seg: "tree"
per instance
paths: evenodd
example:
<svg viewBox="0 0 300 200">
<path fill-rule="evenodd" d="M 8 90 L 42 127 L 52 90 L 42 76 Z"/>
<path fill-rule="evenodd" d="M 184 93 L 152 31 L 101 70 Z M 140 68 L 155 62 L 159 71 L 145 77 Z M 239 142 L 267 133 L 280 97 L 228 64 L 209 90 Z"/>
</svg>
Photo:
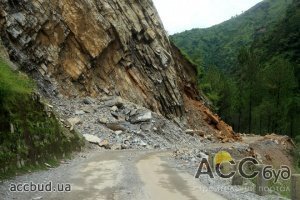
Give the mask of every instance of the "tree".
<svg viewBox="0 0 300 200">
<path fill-rule="evenodd" d="M 255 94 L 259 85 L 257 84 L 258 82 L 258 76 L 260 68 L 260 65 L 258 57 L 253 53 L 251 49 L 242 48 L 238 56 L 238 59 L 240 70 L 238 70 L 238 84 L 240 84 L 241 89 L 245 91 L 243 94 L 244 94 L 244 98 L 247 99 L 248 105 L 248 132 L 251 133 L 252 131 L 252 115 L 254 103 Z"/>
<path fill-rule="evenodd" d="M 294 100 L 294 91 L 297 87 L 297 81 L 294 73 L 294 69 L 292 65 L 287 61 L 282 58 L 274 58 L 269 65 L 267 65 L 264 71 L 265 76 L 265 86 L 268 92 L 269 97 L 269 101 L 272 102 L 273 108 L 275 114 L 273 117 L 273 122 L 272 131 L 280 133 L 287 131 L 288 123 L 286 122 L 290 121 L 288 115 L 294 113 L 290 110 L 293 109 L 293 104 L 295 107 Z"/>
</svg>

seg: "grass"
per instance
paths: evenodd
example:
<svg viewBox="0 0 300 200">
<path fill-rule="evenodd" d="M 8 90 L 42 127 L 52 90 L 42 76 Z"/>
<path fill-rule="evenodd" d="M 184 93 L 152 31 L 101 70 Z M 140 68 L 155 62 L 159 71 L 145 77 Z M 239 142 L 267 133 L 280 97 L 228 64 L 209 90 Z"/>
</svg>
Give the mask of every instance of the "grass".
<svg viewBox="0 0 300 200">
<path fill-rule="evenodd" d="M 23 94 L 27 95 L 31 93 L 35 88 L 34 82 L 25 75 L 12 71 L 12 70 L 1 58 L 0 61 L 0 95 L 2 92 L 2 97 L 6 97 L 10 94 Z"/>
<path fill-rule="evenodd" d="M 0 179 L 8 178 L 17 175 L 23 174 L 29 171 L 35 171 L 47 168 L 44 163 L 48 163 L 53 166 L 57 165 L 59 160 L 63 154 L 67 155 L 75 150 L 80 150 L 83 145 L 82 138 L 75 132 L 71 132 L 62 126 L 54 113 L 47 110 L 44 104 L 40 101 L 39 96 L 34 94 L 36 87 L 34 81 L 23 74 L 12 70 L 8 64 L 4 60 L 0 59 Z M 24 163 L 24 165 L 18 167 L 18 163 Z"/>
</svg>

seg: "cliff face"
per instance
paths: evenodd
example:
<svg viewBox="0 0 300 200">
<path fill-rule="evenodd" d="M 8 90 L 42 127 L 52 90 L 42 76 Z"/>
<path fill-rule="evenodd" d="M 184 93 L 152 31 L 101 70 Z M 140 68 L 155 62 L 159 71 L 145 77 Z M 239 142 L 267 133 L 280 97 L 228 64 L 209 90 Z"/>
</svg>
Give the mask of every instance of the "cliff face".
<svg viewBox="0 0 300 200">
<path fill-rule="evenodd" d="M 20 64 L 24 70 L 43 78 L 45 90 L 49 93 L 53 93 L 55 88 L 60 92 L 67 95 L 91 95 L 95 96 L 104 91 L 118 94 L 136 103 L 145 105 L 153 110 L 166 115 L 182 116 L 183 102 L 181 92 L 183 85 L 179 85 L 178 75 L 184 73 L 181 64 L 174 61 L 172 54 L 172 48 L 153 4 L 150 0 L 135 1 L 131 0 L 118 0 L 114 1 L 108 0 L 101 1 L 95 0 L 66 0 L 62 1 L 32 0 L 25 1 L 7 0 L 1 0 L 1 35 L 12 59 Z M 184 83 L 190 82 L 187 78 Z M 46 86 L 44 81 L 49 82 Z"/>
<path fill-rule="evenodd" d="M 200 127 L 208 115 L 192 103 L 189 100 L 198 100 L 199 96 L 195 87 L 196 73 L 195 67 L 185 60 L 177 49 L 171 45 L 155 8 L 151 0 L 65 0 L 61 1 L 55 0 L 26 0 L 22 1 L 12 0 L 0 0 L 0 18 L 1 38 L 9 53 L 11 60 L 19 64 L 22 69 L 33 76 L 47 95 L 54 95 L 61 93 L 70 97 L 81 95 L 99 96 L 103 93 L 111 95 L 119 95 L 133 102 L 144 106 L 169 118 L 178 117 L 186 118 L 195 125 L 197 121 Z M 199 115 L 190 114 L 195 112 Z"/>
</svg>

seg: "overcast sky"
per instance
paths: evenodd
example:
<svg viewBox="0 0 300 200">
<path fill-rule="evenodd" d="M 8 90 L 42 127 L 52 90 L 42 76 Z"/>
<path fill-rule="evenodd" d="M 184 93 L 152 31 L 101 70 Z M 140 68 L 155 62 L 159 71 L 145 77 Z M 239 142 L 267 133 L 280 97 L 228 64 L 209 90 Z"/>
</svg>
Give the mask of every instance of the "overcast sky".
<svg viewBox="0 0 300 200">
<path fill-rule="evenodd" d="M 247 10 L 262 0 L 153 0 L 156 7 L 167 31 L 171 34 L 194 28 L 205 28 L 222 22 L 231 18 L 231 17 L 241 13 Z"/>
</svg>

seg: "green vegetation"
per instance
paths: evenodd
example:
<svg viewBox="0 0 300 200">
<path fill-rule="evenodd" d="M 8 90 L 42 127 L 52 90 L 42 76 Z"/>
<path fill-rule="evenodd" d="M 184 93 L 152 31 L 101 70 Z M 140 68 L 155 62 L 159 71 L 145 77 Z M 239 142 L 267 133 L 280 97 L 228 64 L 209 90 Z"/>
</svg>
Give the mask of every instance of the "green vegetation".
<svg viewBox="0 0 300 200">
<path fill-rule="evenodd" d="M 229 20 L 213 27 L 204 29 L 194 29 L 180 33 L 171 36 L 171 40 L 197 64 L 200 66 L 208 67 L 212 65 L 218 67 L 218 68 L 227 70 L 233 67 L 237 64 L 236 56 L 242 46 L 250 47 L 253 41 L 270 30 L 273 26 L 275 24 L 284 17 L 286 9 L 293 0 L 265 0 L 244 13 Z"/>
<path fill-rule="evenodd" d="M 170 38 L 198 65 L 199 69 L 204 67 L 205 72 L 199 75 L 199 86 L 202 90 L 213 103 L 215 111 L 238 132 L 264 134 L 273 132 L 290 136 L 294 138 L 300 135 L 300 88 L 300 76 L 299 72 L 300 58 L 300 1 L 265 0 L 241 15 L 219 25 L 206 29 L 196 29 L 175 35 Z"/>
<path fill-rule="evenodd" d="M 52 112 L 50 112 L 47 106 L 42 103 L 39 96 L 34 93 L 35 87 L 33 81 L 24 75 L 12 71 L 6 63 L 0 60 L 0 179 L 9 177 L 17 172 L 23 172 L 28 169 L 36 169 L 43 168 L 42 163 L 51 161 L 53 162 L 64 154 L 67 154 L 74 150 L 79 150 L 82 145 L 82 141 L 76 133 L 71 133 L 62 127 Z"/>
</svg>

